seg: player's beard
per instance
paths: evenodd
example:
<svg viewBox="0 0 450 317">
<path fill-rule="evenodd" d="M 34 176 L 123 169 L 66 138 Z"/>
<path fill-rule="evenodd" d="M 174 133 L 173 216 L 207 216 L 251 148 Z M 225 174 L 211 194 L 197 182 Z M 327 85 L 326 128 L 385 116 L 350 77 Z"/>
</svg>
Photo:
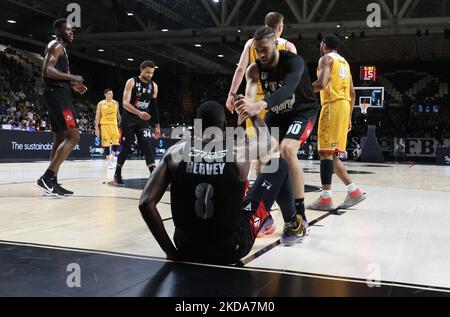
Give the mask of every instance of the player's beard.
<svg viewBox="0 0 450 317">
<path fill-rule="evenodd" d="M 71 35 L 64 33 L 60 33 L 59 35 L 64 43 L 68 44 L 72 42 L 73 42 L 74 38 L 73 34 Z"/>
<path fill-rule="evenodd" d="M 274 64 L 276 57 L 276 50 L 275 48 L 272 52 L 270 59 L 264 64 L 262 68 L 267 69 L 268 69 L 274 66 Z"/>
</svg>

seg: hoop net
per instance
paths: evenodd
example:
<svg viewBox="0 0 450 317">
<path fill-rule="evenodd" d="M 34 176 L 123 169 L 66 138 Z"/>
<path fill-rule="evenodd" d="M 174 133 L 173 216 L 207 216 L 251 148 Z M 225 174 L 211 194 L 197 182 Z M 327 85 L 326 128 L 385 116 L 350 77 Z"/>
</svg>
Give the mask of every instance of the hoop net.
<svg viewBox="0 0 450 317">
<path fill-rule="evenodd" d="M 367 114 L 367 109 L 369 108 L 370 104 L 366 103 L 361 103 L 360 106 L 362 115 L 363 114 Z"/>
</svg>

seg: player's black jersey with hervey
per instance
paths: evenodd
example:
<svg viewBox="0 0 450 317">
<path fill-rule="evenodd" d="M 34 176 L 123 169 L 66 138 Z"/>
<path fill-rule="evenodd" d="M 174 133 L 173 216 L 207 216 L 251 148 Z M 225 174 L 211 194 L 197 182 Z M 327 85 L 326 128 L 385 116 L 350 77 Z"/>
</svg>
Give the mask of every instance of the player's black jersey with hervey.
<svg viewBox="0 0 450 317">
<path fill-rule="evenodd" d="M 227 153 L 233 149 L 226 149 L 226 142 L 222 141 L 214 143 L 215 148 L 211 148 L 211 143 L 205 146 L 211 150 L 205 150 L 200 146 L 195 147 L 193 140 L 186 142 L 184 153 L 189 153 L 188 157 L 179 164 L 171 186 L 171 201 L 173 220 L 176 228 L 174 240 L 178 247 L 189 248 L 193 247 L 211 249 L 207 246 L 228 246 L 232 243 L 239 221 L 245 183 L 240 180 L 234 162 L 226 162 Z"/>
<path fill-rule="evenodd" d="M 318 109 L 318 99 L 313 90 L 306 63 L 298 55 L 288 51 L 279 51 L 279 63 L 275 67 L 268 69 L 263 69 L 259 60 L 256 61 L 259 69 L 259 76 L 263 92 L 269 109 L 276 114 L 286 113 L 293 111 L 313 111 Z M 275 92 L 284 86 L 289 87 L 295 88 L 294 93 L 284 98 L 270 98 Z"/>
<path fill-rule="evenodd" d="M 55 66 L 55 69 L 63 73 L 70 74 L 70 71 L 68 55 L 65 48 L 64 49 L 64 54 L 58 58 L 57 62 Z M 68 88 L 70 89 L 70 81 L 66 80 L 60 80 L 49 78 L 44 76 L 43 78 L 46 85 L 49 86 L 55 86 L 59 87 Z M 57 42 L 56 40 L 49 43 L 48 47 L 56 46 Z M 47 54 L 48 50 L 46 50 L 45 54 Z"/>
<path fill-rule="evenodd" d="M 154 88 L 152 79 L 146 83 L 142 82 L 139 76 L 137 76 L 133 78 L 134 80 L 134 84 L 131 95 L 130 104 L 139 110 L 146 112 L 152 115 L 151 106 L 151 101 L 153 93 Z M 138 116 L 128 111 L 124 110 L 123 116 L 125 121 L 131 123 L 141 123 L 146 122 L 138 117 Z"/>
</svg>

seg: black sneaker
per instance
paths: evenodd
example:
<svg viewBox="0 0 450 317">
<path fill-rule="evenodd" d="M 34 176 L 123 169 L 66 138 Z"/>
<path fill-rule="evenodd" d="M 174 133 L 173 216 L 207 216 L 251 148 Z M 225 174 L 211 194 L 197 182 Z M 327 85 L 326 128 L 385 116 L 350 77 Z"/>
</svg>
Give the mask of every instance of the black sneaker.
<svg viewBox="0 0 450 317">
<path fill-rule="evenodd" d="M 123 187 L 125 185 L 123 181 L 122 176 L 120 175 L 115 174 L 114 177 L 114 185 L 116 186 Z"/>
<path fill-rule="evenodd" d="M 71 196 L 75 193 L 72 191 L 70 191 L 62 187 L 60 183 L 58 181 L 56 177 L 55 182 L 59 188 L 60 191 L 64 193 L 65 196 Z"/>
<path fill-rule="evenodd" d="M 44 178 L 43 176 L 37 180 L 37 186 L 43 190 L 44 191 L 44 195 L 49 196 L 55 196 L 64 197 L 64 193 L 62 192 L 55 179 L 48 178 Z"/>
<path fill-rule="evenodd" d="M 66 196 L 71 196 L 75 193 L 72 191 L 70 191 L 64 188 L 58 183 L 56 184 L 58 185 L 56 185 L 59 191 L 63 193 L 65 197 Z"/>
</svg>

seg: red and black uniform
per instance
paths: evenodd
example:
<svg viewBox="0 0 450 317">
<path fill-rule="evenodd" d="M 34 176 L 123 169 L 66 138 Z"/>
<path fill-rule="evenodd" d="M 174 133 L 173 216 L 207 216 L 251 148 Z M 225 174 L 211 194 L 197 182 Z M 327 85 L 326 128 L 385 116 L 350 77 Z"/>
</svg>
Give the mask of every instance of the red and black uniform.
<svg viewBox="0 0 450 317">
<path fill-rule="evenodd" d="M 209 144 L 207 152 L 192 141 L 187 141 L 183 152 L 185 158 L 179 164 L 172 178 L 171 187 L 171 204 L 173 220 L 175 225 L 174 241 L 177 248 L 185 259 L 196 261 L 215 263 L 234 263 L 249 253 L 259 230 L 269 216 L 269 210 L 275 200 L 279 203 L 286 221 L 290 221 L 296 214 L 291 185 L 288 175 L 288 166 L 286 160 L 280 159 L 278 169 L 272 173 L 261 173 L 245 197 L 246 181 L 240 181 L 235 163 L 225 160 L 229 151 L 226 147 L 226 141 L 219 141 Z"/>
<path fill-rule="evenodd" d="M 152 97 L 154 90 L 154 83 L 150 80 L 149 82 L 145 83 L 141 81 L 139 75 L 134 78 L 134 86 L 131 93 L 130 104 L 139 110 L 149 113 L 152 118 L 148 121 L 144 121 L 136 115 L 124 109 L 122 117 L 121 127 L 122 131 L 122 150 L 118 157 L 117 162 L 119 166 L 123 166 L 131 149 L 131 147 L 136 138 L 141 149 L 145 157 L 147 165 L 154 164 L 155 149 L 152 141 L 151 128 L 151 124 L 159 124 L 159 113 L 156 98 Z"/>
<path fill-rule="evenodd" d="M 66 80 L 58 80 L 50 78 L 44 76 L 43 78 L 45 83 L 44 98 L 49 114 L 51 127 L 53 132 L 63 131 L 69 128 L 78 128 L 75 116 L 75 112 L 70 82 Z M 69 59 L 66 51 L 64 48 L 64 55 L 59 57 L 55 67 L 60 72 L 70 74 Z M 57 40 L 50 42 L 48 47 L 50 47 L 58 44 Z M 47 55 L 47 49 L 45 53 Z"/>
<path fill-rule="evenodd" d="M 269 110 L 265 118 L 265 122 L 269 128 L 277 126 L 280 130 L 280 141 L 284 138 L 294 139 L 304 142 L 309 136 L 313 129 L 319 108 L 319 102 L 317 97 L 313 90 L 312 84 L 309 75 L 307 66 L 303 59 L 298 55 L 288 51 L 279 51 L 279 63 L 275 67 L 268 69 L 264 69 L 259 60 L 256 60 L 259 70 L 259 76 L 262 88 Z"/>
<path fill-rule="evenodd" d="M 156 98 L 152 97 L 154 90 L 154 84 L 152 80 L 146 83 L 142 82 L 139 76 L 137 76 L 133 78 L 134 80 L 134 85 L 132 91 L 130 100 L 130 104 L 139 110 L 149 113 L 152 118 L 148 121 L 144 121 L 137 116 L 133 113 L 125 111 L 123 115 L 123 121 L 122 128 L 133 127 L 139 125 L 143 128 L 149 128 L 153 124 L 159 124 L 159 113 L 158 108 L 156 104 Z"/>
</svg>

